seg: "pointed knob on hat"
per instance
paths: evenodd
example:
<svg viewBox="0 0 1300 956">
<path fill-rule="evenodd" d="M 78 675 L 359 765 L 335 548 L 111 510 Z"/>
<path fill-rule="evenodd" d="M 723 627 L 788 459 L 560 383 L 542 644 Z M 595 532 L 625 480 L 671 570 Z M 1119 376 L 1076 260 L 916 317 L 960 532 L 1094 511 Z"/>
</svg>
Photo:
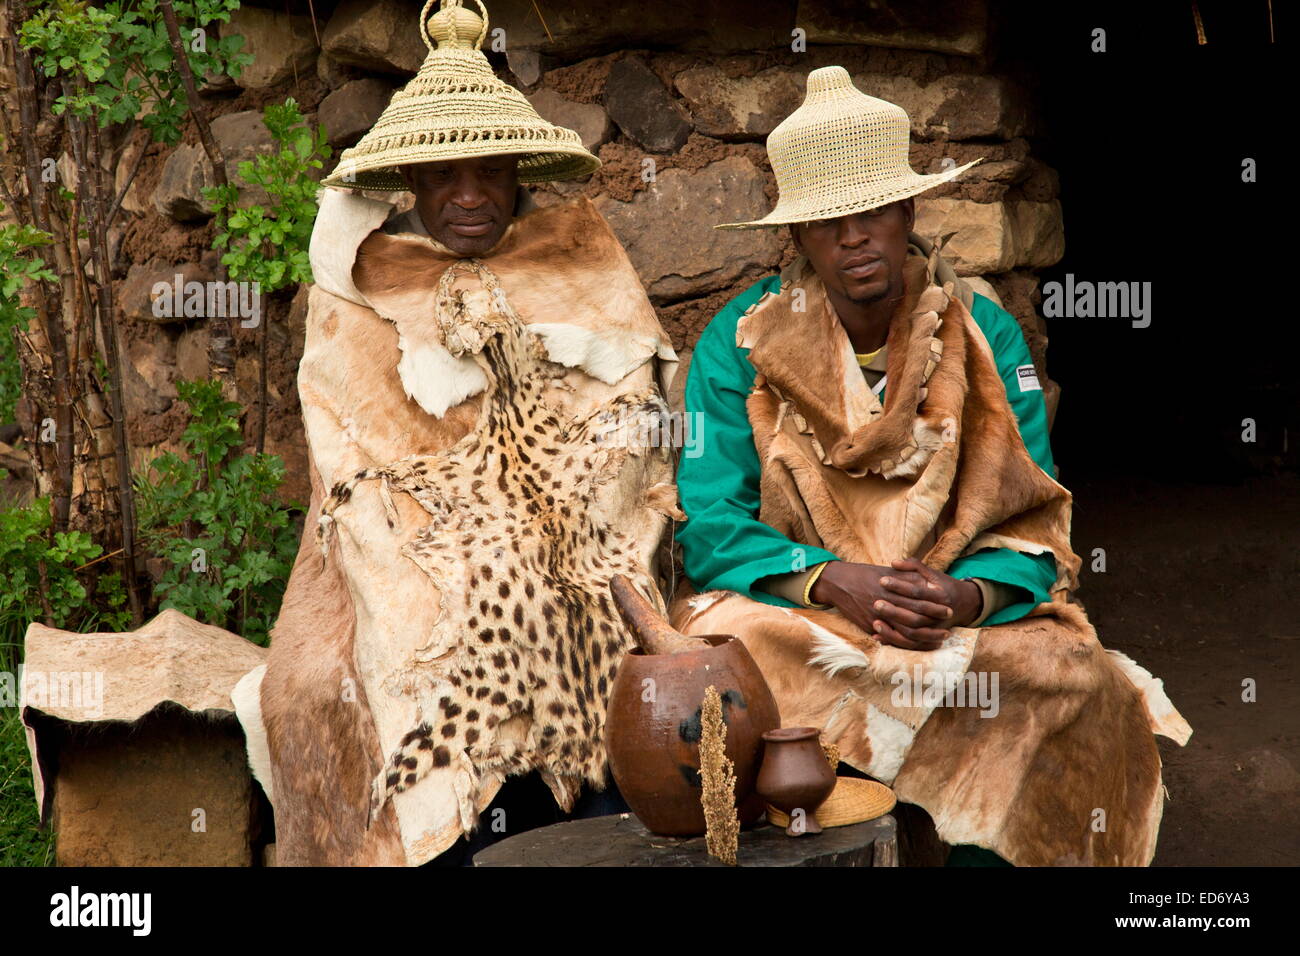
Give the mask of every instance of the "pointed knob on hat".
<svg viewBox="0 0 1300 956">
<path fill-rule="evenodd" d="M 807 84 L 807 94 L 809 98 L 826 94 L 833 95 L 838 92 L 850 91 L 859 92 L 853 84 L 850 75 L 842 66 L 828 66 L 814 70 L 808 75 Z"/>
<path fill-rule="evenodd" d="M 427 45 L 432 49 L 477 49 L 481 46 L 487 34 L 488 14 L 480 0 L 474 0 L 482 15 L 462 6 L 462 0 L 441 0 L 441 8 L 430 17 L 429 12 L 437 0 L 427 0 L 421 14 L 421 31 Z"/>
</svg>

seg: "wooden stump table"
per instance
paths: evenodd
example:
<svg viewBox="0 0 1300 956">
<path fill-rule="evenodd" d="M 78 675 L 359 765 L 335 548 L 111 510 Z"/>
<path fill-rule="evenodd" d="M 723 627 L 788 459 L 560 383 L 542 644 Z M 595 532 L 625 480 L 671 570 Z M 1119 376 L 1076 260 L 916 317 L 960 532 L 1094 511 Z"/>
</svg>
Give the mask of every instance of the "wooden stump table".
<svg viewBox="0 0 1300 956">
<path fill-rule="evenodd" d="M 653 835 L 630 813 L 565 822 L 533 830 L 506 839 L 476 853 L 473 862 L 476 867 L 649 867 L 726 866 L 708 855 L 704 838 L 678 838 Z M 737 861 L 739 866 L 764 867 L 824 866 L 833 867 L 898 866 L 895 817 L 886 815 L 874 820 L 848 826 L 827 828 L 820 834 L 788 838 L 782 828 L 761 824 L 740 833 Z"/>
</svg>

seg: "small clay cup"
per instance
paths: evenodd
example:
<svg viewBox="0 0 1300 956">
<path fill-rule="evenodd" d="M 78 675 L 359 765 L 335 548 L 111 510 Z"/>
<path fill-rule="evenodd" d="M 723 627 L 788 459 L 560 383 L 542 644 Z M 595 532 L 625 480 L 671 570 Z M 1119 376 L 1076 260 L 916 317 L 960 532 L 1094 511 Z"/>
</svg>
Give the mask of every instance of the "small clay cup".
<svg viewBox="0 0 1300 956">
<path fill-rule="evenodd" d="M 815 811 L 829 796 L 836 784 L 836 776 L 822 749 L 817 728 L 796 727 L 776 729 L 763 733 L 764 755 L 756 786 L 757 793 L 770 805 L 789 815 L 791 819 L 786 831 L 789 837 L 820 833 L 822 829 L 815 819 Z"/>
</svg>

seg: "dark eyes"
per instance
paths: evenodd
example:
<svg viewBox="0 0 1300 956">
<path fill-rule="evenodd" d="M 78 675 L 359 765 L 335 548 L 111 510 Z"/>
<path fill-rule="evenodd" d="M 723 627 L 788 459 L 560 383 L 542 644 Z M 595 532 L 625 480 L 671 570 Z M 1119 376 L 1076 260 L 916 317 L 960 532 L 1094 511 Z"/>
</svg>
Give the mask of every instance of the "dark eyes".
<svg viewBox="0 0 1300 956">
<path fill-rule="evenodd" d="M 820 230 L 830 228 L 839 220 L 833 218 L 831 219 L 824 219 L 812 220 L 805 222 L 805 227 L 810 230 Z M 853 215 L 862 216 L 873 219 L 881 216 L 888 210 L 889 206 L 887 205 L 862 211 Z"/>
<path fill-rule="evenodd" d="M 432 186 L 440 186 L 452 182 L 455 177 L 454 170 L 447 168 L 440 169 L 427 169 L 420 172 L 421 180 L 426 184 Z M 490 179 L 499 179 L 505 176 L 513 166 L 509 164 L 502 163 L 483 166 L 479 168 L 479 176 Z"/>
</svg>

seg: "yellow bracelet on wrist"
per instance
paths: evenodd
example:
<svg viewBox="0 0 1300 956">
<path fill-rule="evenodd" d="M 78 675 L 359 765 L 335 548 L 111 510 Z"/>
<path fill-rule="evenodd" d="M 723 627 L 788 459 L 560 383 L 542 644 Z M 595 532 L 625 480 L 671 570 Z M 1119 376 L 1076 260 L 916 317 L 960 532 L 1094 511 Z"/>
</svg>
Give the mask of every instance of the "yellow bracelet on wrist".
<svg viewBox="0 0 1300 956">
<path fill-rule="evenodd" d="M 823 562 L 814 568 L 807 578 L 803 592 L 802 598 L 802 602 L 805 607 L 817 609 L 829 609 L 832 605 L 815 603 L 811 599 L 811 591 L 824 569 L 831 562 Z"/>
</svg>

